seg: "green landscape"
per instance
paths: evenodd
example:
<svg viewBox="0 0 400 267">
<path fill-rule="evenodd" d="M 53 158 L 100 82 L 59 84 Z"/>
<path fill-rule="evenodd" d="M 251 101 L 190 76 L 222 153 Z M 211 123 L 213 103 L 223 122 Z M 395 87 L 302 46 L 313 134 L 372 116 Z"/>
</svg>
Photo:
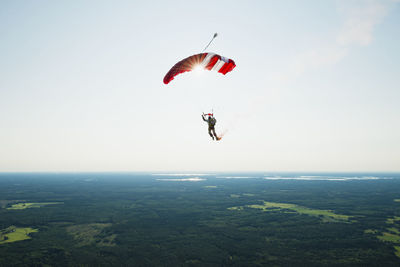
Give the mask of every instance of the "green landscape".
<svg viewBox="0 0 400 267">
<path fill-rule="evenodd" d="M 31 239 L 30 234 L 38 232 L 38 230 L 37 229 L 27 228 L 23 228 L 12 226 L 8 227 L 8 228 L 0 230 L 0 244 L 9 243 L 20 241 L 24 240 Z"/>
<path fill-rule="evenodd" d="M 77 247 L 78 246 L 95 245 L 100 246 L 115 246 L 114 241 L 116 237 L 116 234 L 111 234 L 107 236 L 101 235 L 104 229 L 111 226 L 111 223 L 91 223 L 93 224 L 76 225 L 68 226 L 66 229 L 68 233 L 72 235 L 76 242 Z"/>
<path fill-rule="evenodd" d="M 287 213 L 294 212 L 311 216 L 315 216 L 321 218 L 323 222 L 348 222 L 351 216 L 336 214 L 329 210 L 325 210 L 313 209 L 293 204 L 285 203 L 279 203 L 263 201 L 263 205 L 257 205 L 257 204 L 235 207 L 231 207 L 227 209 L 232 210 L 243 210 L 245 207 L 255 209 L 261 209 L 262 211 L 273 212 L 280 211 L 278 212 L 283 212 Z"/>
<path fill-rule="evenodd" d="M 30 208 L 39 208 L 44 206 L 51 205 L 63 204 L 63 202 L 49 202 L 35 203 L 21 202 L 23 203 L 19 203 L 13 204 L 9 207 L 6 209 L 13 210 L 18 210 Z"/>
<path fill-rule="evenodd" d="M 82 174 L 6 174 L 0 175 L 0 241 L 0 266 L 214 266 L 398 266 L 400 262 L 400 204 L 394 199 L 400 199 L 400 178 L 361 181 L 335 182 L 327 181 L 295 181 L 285 180 L 267 181 L 254 174 L 254 179 L 224 179 L 208 176 L 206 180 L 195 182 L 172 182 L 158 181 L 156 175 L 142 174 L 117 174 L 86 173 Z"/>
</svg>

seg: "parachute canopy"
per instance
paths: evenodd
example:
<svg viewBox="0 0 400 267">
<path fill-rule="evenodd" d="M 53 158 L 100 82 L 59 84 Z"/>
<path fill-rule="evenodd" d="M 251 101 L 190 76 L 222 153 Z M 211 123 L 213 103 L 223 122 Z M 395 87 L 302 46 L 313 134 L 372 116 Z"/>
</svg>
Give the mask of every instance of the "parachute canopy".
<svg viewBox="0 0 400 267">
<path fill-rule="evenodd" d="M 236 66 L 235 62 L 231 59 L 224 57 L 214 53 L 201 53 L 199 54 L 193 55 L 182 60 L 175 64 L 169 71 L 165 76 L 163 81 L 166 85 L 172 80 L 173 80 L 175 76 L 182 73 L 191 71 L 195 68 L 199 66 L 203 68 L 208 70 L 212 70 L 216 71 L 225 75 L 227 73 L 233 70 Z"/>
</svg>

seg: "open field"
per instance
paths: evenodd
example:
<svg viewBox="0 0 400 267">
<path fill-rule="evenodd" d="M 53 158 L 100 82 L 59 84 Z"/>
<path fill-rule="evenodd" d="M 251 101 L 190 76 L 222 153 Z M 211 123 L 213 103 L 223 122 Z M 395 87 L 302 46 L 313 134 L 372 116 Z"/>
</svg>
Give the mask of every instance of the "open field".
<svg viewBox="0 0 400 267">
<path fill-rule="evenodd" d="M 37 229 L 27 228 L 20 228 L 13 226 L 11 226 L 5 229 L 1 230 L 0 231 L 0 244 L 9 243 L 25 240 L 30 239 L 32 238 L 29 235 L 30 233 L 34 233 L 39 231 Z"/>
<path fill-rule="evenodd" d="M 391 218 L 388 218 L 386 222 L 389 224 L 393 224 L 398 223 L 400 222 L 400 218 L 399 216 L 395 216 Z"/>
<path fill-rule="evenodd" d="M 379 240 L 387 242 L 400 243 L 400 235 L 392 233 L 387 232 L 383 232 L 382 235 L 376 237 L 379 239 Z"/>
<path fill-rule="evenodd" d="M 14 203 L 23 202 L 26 200 L 0 200 L 0 208 L 5 208 L 11 204 Z"/>
<path fill-rule="evenodd" d="M 32 208 L 39 208 L 44 206 L 51 205 L 63 204 L 63 202 L 49 202 L 31 203 L 28 202 L 24 203 L 20 203 L 12 204 L 11 207 L 6 208 L 9 210 L 18 210 Z"/>
<path fill-rule="evenodd" d="M 396 250 L 395 255 L 400 258 L 400 246 L 394 246 L 395 250 Z"/>
<path fill-rule="evenodd" d="M 398 234 L 399 236 L 400 232 L 399 229 L 392 227 L 391 228 L 387 228 L 387 230 L 395 234 Z"/>
<path fill-rule="evenodd" d="M 295 204 L 271 202 L 263 201 L 262 205 L 255 204 L 251 205 L 245 205 L 244 207 L 251 208 L 256 209 L 260 209 L 267 212 L 277 211 L 284 212 L 294 212 L 311 216 L 319 217 L 325 222 L 348 222 L 351 216 L 344 215 L 335 213 L 329 210 L 325 210 L 313 209 L 301 206 Z M 230 210 L 241 210 L 244 208 L 242 207 L 231 207 Z"/>
<path fill-rule="evenodd" d="M 393 227 L 389 227 L 385 229 L 389 232 L 384 232 L 379 235 L 375 237 L 384 242 L 389 242 L 394 244 L 395 254 L 396 256 L 400 258 L 400 246 L 398 246 L 400 243 L 400 234 L 399 225 L 398 225 L 400 217 L 394 216 L 396 217 L 388 218 L 386 221 L 386 223 L 391 225 Z"/>
</svg>

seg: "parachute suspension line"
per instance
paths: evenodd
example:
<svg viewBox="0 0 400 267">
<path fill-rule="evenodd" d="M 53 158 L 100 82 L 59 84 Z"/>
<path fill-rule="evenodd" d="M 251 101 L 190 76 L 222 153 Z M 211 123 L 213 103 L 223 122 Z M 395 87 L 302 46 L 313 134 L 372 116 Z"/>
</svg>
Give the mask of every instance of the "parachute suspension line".
<svg viewBox="0 0 400 267">
<path fill-rule="evenodd" d="M 215 33 L 210 41 L 207 45 L 203 50 L 202 52 L 204 52 L 209 46 L 212 42 L 218 35 L 219 34 Z"/>
</svg>

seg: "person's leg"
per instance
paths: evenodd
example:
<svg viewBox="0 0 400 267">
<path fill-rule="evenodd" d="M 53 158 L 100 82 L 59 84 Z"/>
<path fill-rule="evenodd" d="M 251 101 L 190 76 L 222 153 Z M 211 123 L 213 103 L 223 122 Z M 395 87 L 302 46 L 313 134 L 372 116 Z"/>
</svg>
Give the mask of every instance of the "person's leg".
<svg viewBox="0 0 400 267">
<path fill-rule="evenodd" d="M 215 131 L 215 128 L 212 128 L 212 132 L 216 139 L 218 139 L 218 137 Z"/>
<path fill-rule="evenodd" d="M 208 132 L 212 139 L 214 140 L 214 137 L 211 131 L 212 131 L 212 128 L 209 127 L 208 130 Z"/>
</svg>

